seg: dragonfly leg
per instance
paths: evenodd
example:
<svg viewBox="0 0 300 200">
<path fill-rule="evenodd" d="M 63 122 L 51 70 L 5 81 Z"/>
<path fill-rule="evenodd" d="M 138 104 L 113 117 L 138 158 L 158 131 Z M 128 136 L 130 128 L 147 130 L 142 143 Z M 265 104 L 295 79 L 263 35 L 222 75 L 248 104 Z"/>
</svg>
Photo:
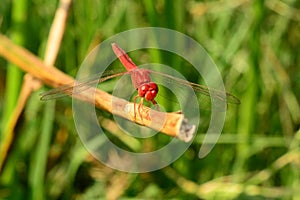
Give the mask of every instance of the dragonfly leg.
<svg viewBox="0 0 300 200">
<path fill-rule="evenodd" d="M 144 109 L 142 107 L 144 99 L 143 97 L 142 97 L 139 103 L 138 108 L 138 113 L 141 119 L 143 125 L 144 123 L 143 122 L 143 118 L 141 114 L 141 109 Z"/>
<path fill-rule="evenodd" d="M 137 103 L 137 98 L 140 97 L 139 95 L 138 95 L 134 97 L 134 121 L 136 121 L 136 117 L 137 113 L 138 113 L 141 119 L 141 120 L 143 124 L 143 118 L 141 114 L 141 111 L 143 103 L 144 98 L 142 97 L 141 97 L 141 101 L 139 103 L 136 110 L 136 106 L 137 104 L 136 101 Z"/>
<path fill-rule="evenodd" d="M 144 101 L 145 98 L 138 95 L 134 97 L 134 121 L 136 121 L 136 116 L 138 112 L 138 114 L 140 117 L 143 125 L 143 117 L 142 112 L 144 112 L 142 105 L 143 105 Z M 154 106 L 154 109 L 158 111 L 160 111 L 160 107 L 159 106 L 155 100 L 150 101 L 152 102 L 148 101 L 145 102 L 147 102 L 149 107 L 150 107 L 151 102 Z M 137 106 L 137 107 L 136 109 L 137 99 L 139 97 L 141 97 L 141 99 Z"/>
<path fill-rule="evenodd" d="M 156 101 L 153 99 L 152 102 L 153 106 L 154 104 L 154 108 L 156 111 L 160 111 L 160 108 Z"/>
</svg>

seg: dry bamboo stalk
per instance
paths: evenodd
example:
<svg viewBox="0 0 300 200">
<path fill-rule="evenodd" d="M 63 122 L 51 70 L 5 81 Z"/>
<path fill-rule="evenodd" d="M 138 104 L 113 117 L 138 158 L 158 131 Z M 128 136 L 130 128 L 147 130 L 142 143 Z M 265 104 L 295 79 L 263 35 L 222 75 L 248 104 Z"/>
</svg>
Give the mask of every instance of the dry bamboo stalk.
<svg viewBox="0 0 300 200">
<path fill-rule="evenodd" d="M 167 113 L 156 111 L 144 106 L 141 107 L 141 112 L 134 117 L 134 104 L 123 99 L 118 98 L 98 89 L 95 92 L 95 98 L 90 92 L 94 89 L 90 88 L 91 91 L 86 91 L 82 93 L 73 94 L 73 97 L 86 102 L 93 104 L 98 108 L 111 112 L 114 110 L 114 114 L 135 122 L 136 123 L 147 126 L 162 133 L 178 138 L 186 142 L 190 141 L 193 137 L 195 130 L 195 125 L 188 125 L 187 120 L 181 113 Z M 18 66 L 23 70 L 31 74 L 48 85 L 55 88 L 67 84 L 74 83 L 74 79 L 60 71 L 53 66 L 45 66 L 42 60 L 41 60 L 28 51 L 12 43 L 7 37 L 0 35 L 0 55 Z M 157 127 L 157 122 L 161 122 L 162 118 L 164 121 L 162 127 Z M 117 106 L 117 110 L 114 106 Z M 114 102 L 114 105 L 111 103 Z"/>
</svg>

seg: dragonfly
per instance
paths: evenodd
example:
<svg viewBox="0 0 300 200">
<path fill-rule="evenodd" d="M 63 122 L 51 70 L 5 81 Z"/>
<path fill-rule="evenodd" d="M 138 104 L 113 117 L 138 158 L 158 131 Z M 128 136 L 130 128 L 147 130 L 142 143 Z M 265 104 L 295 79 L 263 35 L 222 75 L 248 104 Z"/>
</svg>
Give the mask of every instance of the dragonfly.
<svg viewBox="0 0 300 200">
<path fill-rule="evenodd" d="M 132 83 L 137 93 L 133 100 L 134 102 L 134 110 L 136 104 L 137 98 L 141 98 L 137 109 L 139 113 L 143 100 L 152 103 L 154 106 L 158 104 L 155 99 L 159 91 L 158 85 L 154 82 L 151 81 L 152 76 L 158 76 L 165 80 L 169 84 L 175 84 L 179 87 L 185 86 L 193 89 L 193 90 L 197 96 L 206 97 L 204 98 L 214 100 L 216 101 L 234 104 L 240 104 L 240 100 L 235 96 L 227 92 L 222 91 L 206 87 L 206 86 L 194 83 L 175 77 L 171 75 L 151 70 L 138 67 L 131 59 L 122 48 L 117 45 L 116 43 L 112 43 L 112 49 L 115 54 L 118 58 L 126 70 L 122 72 L 118 73 L 111 71 L 106 72 L 101 78 L 98 77 L 72 85 L 66 85 L 49 91 L 42 94 L 41 100 L 47 100 L 60 98 L 68 95 L 72 95 L 73 90 L 77 93 L 83 91 L 89 88 L 89 86 L 96 82 L 100 83 L 113 78 L 122 76 L 126 74 L 130 74 Z M 136 115 L 136 109 L 133 114 Z"/>
</svg>

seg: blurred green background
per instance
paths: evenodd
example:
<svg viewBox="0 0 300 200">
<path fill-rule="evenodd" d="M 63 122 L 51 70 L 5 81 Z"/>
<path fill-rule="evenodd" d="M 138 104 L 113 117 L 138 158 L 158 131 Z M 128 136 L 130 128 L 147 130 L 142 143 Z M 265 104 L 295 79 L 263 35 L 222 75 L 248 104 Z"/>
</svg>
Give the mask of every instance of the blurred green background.
<svg viewBox="0 0 300 200">
<path fill-rule="evenodd" d="M 45 103 L 39 100 L 39 94 L 44 88 L 32 94 L 15 128 L 13 141 L 0 174 L 0 199 L 136 199 L 300 199 L 300 91 L 300 0 L 225 0 L 221 1 L 171 0 L 154 1 L 146 0 L 139 1 L 129 0 L 75 0 L 71 8 L 65 33 L 55 66 L 73 77 L 91 48 L 112 35 L 132 28 L 154 26 L 169 28 L 184 33 L 198 41 L 207 51 L 216 63 L 223 77 L 227 90 L 239 97 L 242 103 L 238 106 L 229 107 L 223 132 L 217 144 L 207 157 L 199 160 L 198 153 L 206 127 L 205 122 L 201 127 L 192 145 L 178 160 L 165 168 L 151 173 L 133 174 L 121 172 L 109 168 L 93 159 L 86 151 L 76 133 L 73 121 L 70 98 Z M 45 47 L 51 24 L 59 2 L 51 0 L 0 0 L 0 29 L 2 33 L 40 57 L 44 55 Z M 0 57 L 0 88 L 1 144 L 4 137 L 7 124 L 16 103 L 22 82 L 22 72 Z M 144 148 L 157 147 L 158 137 L 154 137 L 145 142 L 135 141 Z M 114 142 L 120 146 L 126 144 L 126 140 L 121 135 L 114 135 Z M 103 112 L 103 116 L 109 127 L 111 115 Z M 195 81 L 194 73 L 184 73 L 187 79 Z M 144 62 L 133 52 L 133 60 L 140 64 Z M 180 65 L 171 57 L 165 63 Z"/>
</svg>

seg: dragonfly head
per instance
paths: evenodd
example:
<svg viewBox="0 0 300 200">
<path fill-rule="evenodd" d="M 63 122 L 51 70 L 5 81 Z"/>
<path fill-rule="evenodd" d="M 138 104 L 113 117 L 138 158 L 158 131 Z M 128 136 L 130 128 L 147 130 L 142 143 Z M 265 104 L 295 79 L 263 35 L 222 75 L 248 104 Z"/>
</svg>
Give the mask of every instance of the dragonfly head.
<svg viewBox="0 0 300 200">
<path fill-rule="evenodd" d="M 150 83 L 145 83 L 141 85 L 138 89 L 138 93 L 140 97 L 144 97 L 147 101 L 155 102 L 154 99 L 156 96 L 158 92 L 158 88 L 157 84 L 153 82 L 148 82 Z"/>
</svg>

